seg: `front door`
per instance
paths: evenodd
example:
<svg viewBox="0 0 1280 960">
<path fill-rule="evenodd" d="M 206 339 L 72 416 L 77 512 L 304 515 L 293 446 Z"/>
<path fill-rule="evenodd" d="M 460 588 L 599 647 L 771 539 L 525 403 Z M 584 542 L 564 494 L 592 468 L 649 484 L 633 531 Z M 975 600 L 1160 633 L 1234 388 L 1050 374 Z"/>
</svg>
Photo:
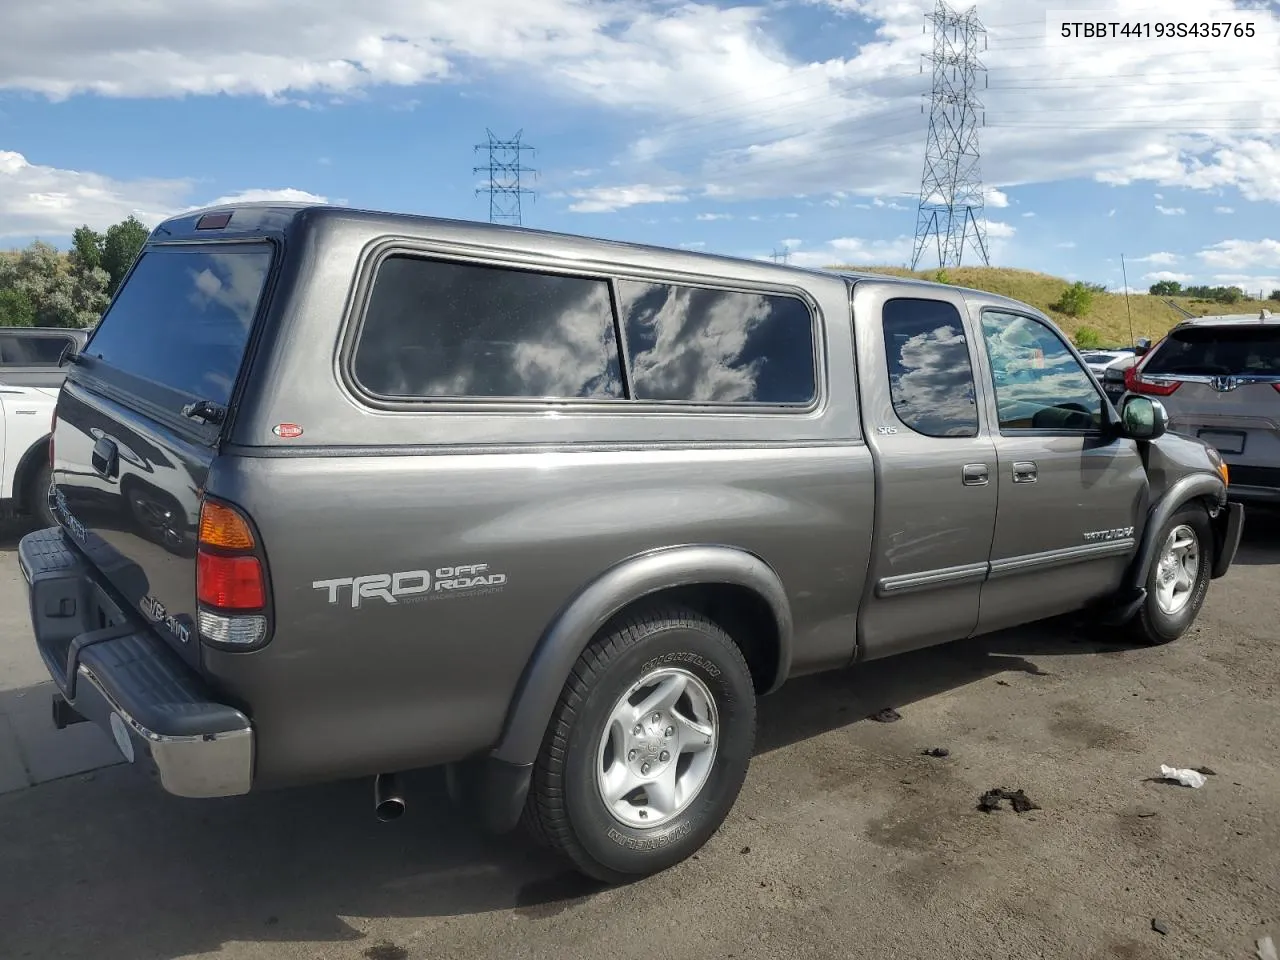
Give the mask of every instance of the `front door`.
<svg viewBox="0 0 1280 960">
<path fill-rule="evenodd" d="M 861 282 L 854 286 L 854 309 L 863 428 L 877 465 L 875 537 L 867 588 L 858 618 L 858 659 L 871 659 L 970 635 L 977 625 L 981 592 L 996 515 L 996 454 L 976 376 L 978 349 L 964 321 L 965 304 L 959 293 L 940 290 L 936 296 L 922 297 L 914 290 L 902 294 L 893 285 Z"/>
<path fill-rule="evenodd" d="M 976 308 L 985 348 L 983 359 L 984 376 L 993 387 L 990 413 L 996 424 L 998 508 L 988 578 L 982 590 L 979 632 L 986 632 L 1069 611 L 1114 592 L 1137 548 L 1140 521 L 1149 499 L 1148 481 L 1136 442 L 1109 429 L 1112 412 L 1097 383 L 1054 329 L 1039 318 L 993 307 Z"/>
</svg>

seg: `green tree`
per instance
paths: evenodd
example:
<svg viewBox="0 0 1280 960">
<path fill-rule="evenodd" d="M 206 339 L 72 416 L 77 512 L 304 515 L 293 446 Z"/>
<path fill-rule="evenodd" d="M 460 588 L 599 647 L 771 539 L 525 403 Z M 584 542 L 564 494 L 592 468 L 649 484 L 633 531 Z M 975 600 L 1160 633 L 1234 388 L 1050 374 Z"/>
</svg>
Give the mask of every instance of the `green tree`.
<svg viewBox="0 0 1280 960">
<path fill-rule="evenodd" d="M 1275 301 L 1280 302 L 1280 287 L 1270 292 L 1269 299 L 1271 301 Z"/>
<path fill-rule="evenodd" d="M 1180 282 L 1169 280 L 1163 280 L 1151 285 L 1149 289 L 1149 294 L 1159 296 L 1176 296 L 1183 292 Z"/>
<path fill-rule="evenodd" d="M 101 268 L 88 268 L 63 258 L 53 246 L 42 241 L 34 241 L 15 258 L 0 259 L 0 291 L 12 291 L 10 298 L 15 303 L 28 302 L 31 308 L 30 318 L 33 325 L 60 327 L 90 327 L 96 322 L 107 305 L 106 286 L 109 280 L 107 272 Z"/>
<path fill-rule="evenodd" d="M 72 259 L 85 268 L 90 269 L 100 267 L 102 263 L 104 237 L 85 224 L 83 225 L 74 232 L 71 255 Z"/>
<path fill-rule="evenodd" d="M 149 230 L 132 215 L 126 219 L 111 226 L 106 232 L 102 247 L 101 267 L 106 270 L 109 277 L 107 292 L 108 296 L 113 296 L 120 283 L 148 238 Z"/>
<path fill-rule="evenodd" d="M 1094 294 L 1083 282 L 1077 281 L 1065 289 L 1057 302 L 1051 305 L 1051 308 L 1073 317 L 1078 317 L 1087 313 L 1091 307 Z"/>
<path fill-rule="evenodd" d="M 0 326 L 31 326 L 35 324 L 36 311 L 28 294 L 23 290 L 11 288 L 0 289 Z"/>
</svg>

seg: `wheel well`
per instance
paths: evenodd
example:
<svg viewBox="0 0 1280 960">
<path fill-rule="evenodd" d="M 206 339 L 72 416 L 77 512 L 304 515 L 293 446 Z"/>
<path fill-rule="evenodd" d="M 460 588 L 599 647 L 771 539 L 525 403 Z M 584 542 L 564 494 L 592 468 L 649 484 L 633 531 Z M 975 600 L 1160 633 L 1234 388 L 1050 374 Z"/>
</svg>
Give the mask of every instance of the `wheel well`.
<svg viewBox="0 0 1280 960">
<path fill-rule="evenodd" d="M 16 501 L 24 505 L 29 491 L 29 485 L 43 462 L 47 462 L 48 456 L 48 447 L 51 437 L 46 435 L 31 446 L 22 456 L 14 473 L 12 498 Z"/>
<path fill-rule="evenodd" d="M 772 608 L 761 595 L 747 587 L 725 583 L 706 583 L 667 588 L 647 595 L 630 603 L 616 614 L 602 628 L 599 634 L 608 634 L 616 621 L 633 613 L 637 607 L 665 603 L 683 606 L 701 614 L 719 625 L 740 648 L 751 672 L 754 687 L 759 694 L 773 687 L 779 666 L 780 636 Z"/>
</svg>

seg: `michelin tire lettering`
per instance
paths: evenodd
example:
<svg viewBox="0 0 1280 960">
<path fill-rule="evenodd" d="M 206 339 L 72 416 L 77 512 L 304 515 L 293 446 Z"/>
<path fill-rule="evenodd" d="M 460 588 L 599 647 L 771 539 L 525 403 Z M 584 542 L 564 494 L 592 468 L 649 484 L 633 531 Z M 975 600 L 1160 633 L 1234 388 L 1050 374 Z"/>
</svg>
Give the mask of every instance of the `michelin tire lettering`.
<svg viewBox="0 0 1280 960">
<path fill-rule="evenodd" d="M 440 596 L 490 594 L 507 582 L 506 574 L 489 572 L 489 564 L 475 563 L 424 569 L 373 574 L 313 581 L 311 585 L 313 589 L 326 591 L 328 604 L 348 603 L 352 609 L 358 609 L 365 601 L 379 600 L 392 605 Z M 344 588 L 349 590 L 349 601 L 343 598 Z"/>
</svg>

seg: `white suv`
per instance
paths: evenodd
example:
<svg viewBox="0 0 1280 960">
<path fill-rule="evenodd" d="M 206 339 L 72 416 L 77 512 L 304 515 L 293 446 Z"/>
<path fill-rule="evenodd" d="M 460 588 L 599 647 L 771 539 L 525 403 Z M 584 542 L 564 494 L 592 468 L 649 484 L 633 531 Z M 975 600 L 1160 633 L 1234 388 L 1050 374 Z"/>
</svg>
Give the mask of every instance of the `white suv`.
<svg viewBox="0 0 1280 960">
<path fill-rule="evenodd" d="M 30 514 L 45 527 L 54 523 L 48 503 L 49 471 L 48 441 L 52 416 L 65 373 L 59 362 L 68 347 L 78 350 L 87 340 L 87 331 L 75 329 L 15 327 L 0 327 L 0 515 Z"/>
</svg>

